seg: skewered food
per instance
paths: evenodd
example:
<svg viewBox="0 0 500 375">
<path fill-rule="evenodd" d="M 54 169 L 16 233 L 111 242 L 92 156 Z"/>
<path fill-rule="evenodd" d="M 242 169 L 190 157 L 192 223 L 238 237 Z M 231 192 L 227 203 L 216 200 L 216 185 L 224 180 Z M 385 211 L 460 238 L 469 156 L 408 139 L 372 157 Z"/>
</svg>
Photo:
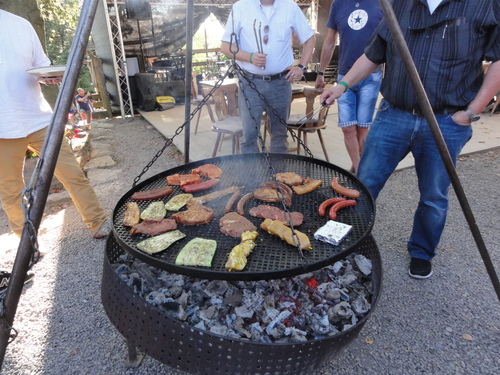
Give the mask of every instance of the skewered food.
<svg viewBox="0 0 500 375">
<path fill-rule="evenodd" d="M 173 197 L 165 204 L 165 208 L 170 211 L 177 211 L 181 209 L 193 196 L 192 194 L 180 194 Z"/>
<path fill-rule="evenodd" d="M 342 240 L 351 230 L 352 226 L 347 224 L 341 223 L 331 220 L 323 226 L 317 230 L 314 234 L 314 238 L 321 241 L 329 243 L 333 245 L 338 246 Z"/>
<path fill-rule="evenodd" d="M 307 178 L 302 185 L 294 186 L 292 188 L 295 194 L 301 195 L 304 194 L 309 193 L 317 189 L 322 185 L 323 181 L 321 180 L 316 180 L 309 178 Z"/>
<path fill-rule="evenodd" d="M 163 219 L 159 221 L 153 220 L 145 220 L 138 224 L 134 225 L 130 231 L 131 234 L 139 233 L 154 236 L 156 236 L 164 233 L 170 231 L 177 229 L 177 222 L 172 219 Z"/>
<path fill-rule="evenodd" d="M 266 219 L 279 220 L 289 227 L 288 219 L 288 215 L 286 215 L 284 211 L 277 207 L 266 205 L 258 205 L 258 206 L 251 208 L 249 212 L 250 216 Z M 303 214 L 299 212 L 291 212 L 290 215 L 291 220 L 294 227 L 302 224 L 304 219 Z"/>
<path fill-rule="evenodd" d="M 194 238 L 185 245 L 181 250 L 178 255 L 175 262 L 176 265 L 191 266 L 198 266 L 211 267 L 212 260 L 215 253 L 217 247 L 217 243 L 215 240 L 199 238 Z"/>
<path fill-rule="evenodd" d="M 289 244 L 294 246 L 299 245 L 300 249 L 312 249 L 309 238 L 303 233 L 297 230 L 294 230 L 296 236 L 299 243 L 297 245 L 294 241 L 294 237 L 293 234 L 292 229 L 288 227 L 282 222 L 277 220 L 265 219 L 263 223 L 261 224 L 261 228 L 265 230 L 271 234 L 276 235 Z"/>
<path fill-rule="evenodd" d="M 172 215 L 172 218 L 179 223 L 190 226 L 199 225 L 209 223 L 213 219 L 214 213 L 212 209 L 203 205 L 192 199 L 187 202 L 187 210 L 178 212 Z"/>
<path fill-rule="evenodd" d="M 140 209 L 137 203 L 135 202 L 127 202 L 125 205 L 126 209 L 124 213 L 124 217 L 122 223 L 122 225 L 131 227 L 139 223 L 140 221 Z"/>
<path fill-rule="evenodd" d="M 175 174 L 166 177 L 166 180 L 169 185 L 177 185 L 181 186 L 198 183 L 203 181 L 200 175 L 198 174 Z"/>
<path fill-rule="evenodd" d="M 149 254 L 157 253 L 166 249 L 175 242 L 185 237 L 185 234 L 178 230 L 175 230 L 170 232 L 159 235 L 145 240 L 137 244 L 137 248 Z"/>
<path fill-rule="evenodd" d="M 156 199 L 170 194 L 173 192 L 173 188 L 170 186 L 162 188 L 161 188 L 143 191 L 141 191 L 134 193 L 131 197 L 132 200 L 147 200 Z"/>
<path fill-rule="evenodd" d="M 276 180 L 280 182 L 284 183 L 290 186 L 295 186 L 300 185 L 304 183 L 304 178 L 296 173 L 294 172 L 286 172 L 284 173 L 277 173 L 275 176 Z"/>
<path fill-rule="evenodd" d="M 342 186 L 339 182 L 339 178 L 335 177 L 331 180 L 330 184 L 332 189 L 339 194 L 352 198 L 357 198 L 360 196 L 360 192 L 358 190 L 352 189 Z"/>
<path fill-rule="evenodd" d="M 165 206 L 163 202 L 151 202 L 146 208 L 140 215 L 140 218 L 144 220 L 154 220 L 158 221 L 163 219 L 167 213 L 166 210 Z"/>
<path fill-rule="evenodd" d="M 253 231 L 257 230 L 253 223 L 244 217 L 235 212 L 230 212 L 225 215 L 219 220 L 220 229 L 223 234 L 231 236 L 236 238 L 240 238 L 242 234 L 247 231 Z"/>
<path fill-rule="evenodd" d="M 220 178 L 222 175 L 222 170 L 217 166 L 213 164 L 204 164 L 192 170 L 191 173 L 200 175 L 211 179 L 214 178 Z"/>
<path fill-rule="evenodd" d="M 254 240 L 258 237 L 258 232 L 254 231 L 245 231 L 241 236 L 241 243 L 233 248 L 230 253 L 227 261 L 225 265 L 226 269 L 230 271 L 239 271 L 243 270 L 247 263 L 247 258 L 250 254 L 256 245 Z"/>
</svg>

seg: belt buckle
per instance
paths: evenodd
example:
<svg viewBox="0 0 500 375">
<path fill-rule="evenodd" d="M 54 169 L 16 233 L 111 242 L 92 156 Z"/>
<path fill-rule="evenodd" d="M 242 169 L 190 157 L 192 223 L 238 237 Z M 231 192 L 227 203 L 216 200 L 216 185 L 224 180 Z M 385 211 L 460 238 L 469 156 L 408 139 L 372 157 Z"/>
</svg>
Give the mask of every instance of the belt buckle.
<svg viewBox="0 0 500 375">
<path fill-rule="evenodd" d="M 263 81 L 269 82 L 272 81 L 272 76 L 267 75 L 263 75 L 265 76 L 262 76 Z"/>
<path fill-rule="evenodd" d="M 414 109 L 416 108 L 412 109 L 412 114 L 415 116 L 420 116 L 420 112 L 416 109 Z"/>
</svg>

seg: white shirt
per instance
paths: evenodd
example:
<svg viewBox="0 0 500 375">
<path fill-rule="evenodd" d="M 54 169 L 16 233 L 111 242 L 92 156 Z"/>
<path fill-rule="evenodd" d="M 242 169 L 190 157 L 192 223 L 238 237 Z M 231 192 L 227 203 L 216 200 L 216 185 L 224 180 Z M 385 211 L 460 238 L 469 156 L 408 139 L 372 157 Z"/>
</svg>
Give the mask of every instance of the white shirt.
<svg viewBox="0 0 500 375">
<path fill-rule="evenodd" d="M 49 125 L 52 115 L 52 109 L 43 96 L 40 85 L 34 76 L 26 72 L 27 69 L 49 66 L 51 62 L 44 52 L 35 30 L 27 20 L 0 9 L 0 114 L 0 138 L 22 138 Z"/>
<path fill-rule="evenodd" d="M 430 14 L 432 14 L 438 6 L 442 1 L 443 0 L 427 0 L 427 3 L 429 8 Z"/>
<path fill-rule="evenodd" d="M 269 26 L 268 39 L 267 44 L 262 43 L 263 52 L 267 54 L 266 63 L 266 68 L 262 69 L 248 62 L 238 61 L 241 68 L 251 73 L 263 75 L 272 75 L 281 72 L 294 64 L 294 58 L 292 48 L 292 37 L 294 32 L 302 44 L 315 34 L 298 5 L 291 0 L 275 0 L 269 10 L 264 11 L 259 0 L 240 0 L 234 4 L 221 41 L 232 42 L 230 33 L 235 33 L 241 50 L 252 52 L 258 52 L 257 43 L 254 30 L 254 19 L 258 39 L 259 23 L 261 32 L 261 39 L 264 40 L 265 34 L 265 26 Z"/>
</svg>

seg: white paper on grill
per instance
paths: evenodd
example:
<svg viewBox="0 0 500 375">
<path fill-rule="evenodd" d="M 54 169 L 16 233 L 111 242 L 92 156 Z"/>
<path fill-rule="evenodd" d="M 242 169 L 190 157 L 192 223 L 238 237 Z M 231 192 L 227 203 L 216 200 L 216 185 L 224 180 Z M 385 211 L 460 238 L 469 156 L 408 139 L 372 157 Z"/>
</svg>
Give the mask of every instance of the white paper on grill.
<svg viewBox="0 0 500 375">
<path fill-rule="evenodd" d="M 331 220 L 323 226 L 316 231 L 314 235 L 314 239 L 329 243 L 336 246 L 340 243 L 345 236 L 352 230 L 352 226 L 347 224 L 341 223 Z"/>
</svg>

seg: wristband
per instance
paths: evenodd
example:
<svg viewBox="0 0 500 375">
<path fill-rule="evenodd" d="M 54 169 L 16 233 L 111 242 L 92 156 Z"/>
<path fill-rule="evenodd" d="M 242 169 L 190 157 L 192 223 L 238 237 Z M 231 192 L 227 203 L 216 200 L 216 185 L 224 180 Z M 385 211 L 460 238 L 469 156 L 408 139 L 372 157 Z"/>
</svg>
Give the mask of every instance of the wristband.
<svg viewBox="0 0 500 375">
<path fill-rule="evenodd" d="M 340 81 L 339 84 L 343 86 L 345 88 L 344 92 L 345 92 L 349 89 L 349 85 L 345 82 L 344 81 Z"/>
<path fill-rule="evenodd" d="M 317 75 L 324 76 L 324 72 L 320 71 L 319 72 L 318 70 Z"/>
<path fill-rule="evenodd" d="M 253 64 L 252 59 L 252 58 L 254 54 L 255 53 L 250 53 L 249 61 L 252 65 Z"/>
<path fill-rule="evenodd" d="M 298 64 L 297 67 L 298 67 L 304 72 L 307 70 L 307 69 L 308 68 L 303 65 L 302 64 Z"/>
</svg>

